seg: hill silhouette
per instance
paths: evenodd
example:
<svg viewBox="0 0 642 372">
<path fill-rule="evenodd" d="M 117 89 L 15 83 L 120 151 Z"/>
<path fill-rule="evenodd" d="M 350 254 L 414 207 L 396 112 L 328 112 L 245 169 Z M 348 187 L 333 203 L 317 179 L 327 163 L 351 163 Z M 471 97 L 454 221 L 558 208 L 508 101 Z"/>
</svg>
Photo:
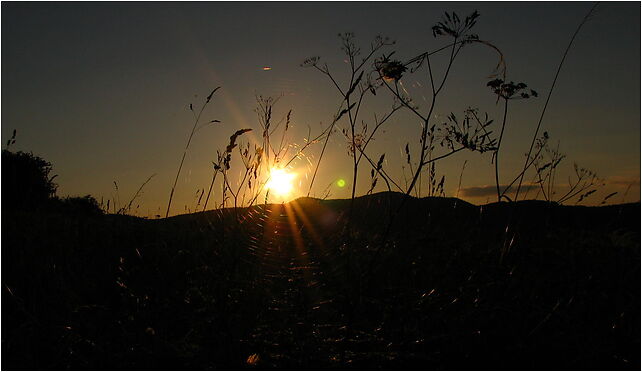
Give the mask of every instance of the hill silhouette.
<svg viewBox="0 0 642 372">
<path fill-rule="evenodd" d="M 396 193 L 381 193 L 355 198 L 351 229 L 346 229 L 351 201 L 301 198 L 289 203 L 202 212 L 157 220 L 118 215 L 85 214 L 73 209 L 57 208 L 34 211 L 3 208 L 3 331 L 3 369 L 236 369 L 249 368 L 536 369 L 638 369 L 640 365 L 640 284 L 640 203 L 602 207 L 570 207 L 535 201 L 476 206 L 454 198 L 408 198 Z M 384 237 L 390 216 L 395 216 L 388 235 Z"/>
</svg>

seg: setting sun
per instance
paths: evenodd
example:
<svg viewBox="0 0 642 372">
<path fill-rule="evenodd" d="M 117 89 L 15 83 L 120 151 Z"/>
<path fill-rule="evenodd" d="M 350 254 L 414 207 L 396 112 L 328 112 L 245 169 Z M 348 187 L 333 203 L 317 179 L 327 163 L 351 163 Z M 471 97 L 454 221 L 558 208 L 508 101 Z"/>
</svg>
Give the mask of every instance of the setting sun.
<svg viewBox="0 0 642 372">
<path fill-rule="evenodd" d="M 288 195 L 291 191 L 293 187 L 292 181 L 296 176 L 296 174 L 288 172 L 286 169 L 272 168 L 270 174 L 270 178 L 265 187 L 278 196 L 284 196 Z"/>
</svg>

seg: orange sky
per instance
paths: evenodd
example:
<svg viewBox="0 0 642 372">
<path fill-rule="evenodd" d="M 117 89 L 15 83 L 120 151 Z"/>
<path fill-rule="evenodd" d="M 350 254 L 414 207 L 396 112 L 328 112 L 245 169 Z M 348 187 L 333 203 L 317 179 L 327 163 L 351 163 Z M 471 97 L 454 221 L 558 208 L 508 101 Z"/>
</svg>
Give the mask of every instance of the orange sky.
<svg viewBox="0 0 642 372">
<path fill-rule="evenodd" d="M 157 174 L 144 190 L 137 213 L 146 217 L 164 213 L 171 185 L 194 118 L 188 104 L 199 105 L 214 86 L 222 86 L 203 116 L 223 123 L 199 129 L 191 145 L 173 203 L 172 214 L 195 210 L 199 191 L 208 187 L 217 149 L 224 148 L 235 129 L 254 128 L 254 132 L 241 137 L 241 142 L 259 139 L 255 95 L 282 96 L 273 115 L 279 119 L 292 109 L 292 127 L 286 143 L 303 144 L 309 128 L 314 135 L 331 122 L 341 100 L 329 79 L 312 69 L 298 67 L 305 58 L 320 55 L 345 86 L 346 68 L 336 33 L 351 30 L 365 50 L 377 33 L 396 39 L 395 57 L 404 61 L 445 44 L 433 36 L 430 28 L 446 10 L 467 14 L 477 9 L 482 13 L 474 32 L 501 48 L 507 63 L 508 80 L 523 81 L 540 93 L 539 98 L 511 103 L 500 161 L 501 184 L 509 182 L 520 169 L 557 66 L 572 33 L 592 3 L 315 3 L 67 4 L 63 5 L 3 3 L 2 138 L 5 144 L 14 127 L 18 133 L 15 150 L 32 151 L 53 163 L 61 195 L 92 195 L 125 203 L 151 174 Z M 609 202 L 640 201 L 640 3 L 602 3 L 580 33 L 565 63 L 542 126 L 566 156 L 557 178 L 561 195 L 575 162 L 596 172 L 607 183 L 585 203 L 598 205 L 608 193 L 618 192 Z M 497 59 L 492 50 L 475 45 L 466 47 L 456 61 L 433 115 L 433 123 L 443 122 L 451 111 L 459 115 L 468 107 L 477 107 L 499 123 L 503 108 L 486 86 Z M 495 200 L 492 157 L 463 151 L 436 164 L 437 176 L 445 175 L 445 192 L 479 204 Z M 372 159 L 386 153 L 385 169 L 402 185 L 404 181 L 404 148 L 407 142 L 416 157 L 421 123 L 406 110 L 393 117 L 367 150 Z M 331 138 L 312 193 L 316 197 L 349 198 L 353 174 L 345 140 L 339 131 Z M 425 113 L 430 97 L 426 70 L 406 74 L 401 82 Z M 384 90 L 364 103 L 361 119 L 372 123 L 374 114 L 383 115 L 393 102 Z M 297 174 L 291 198 L 306 194 L 311 174 L 308 162 L 304 159 L 291 163 Z M 370 169 L 364 161 L 357 184 L 357 194 L 364 194 L 370 187 Z M 436 74 L 444 73 L 445 58 L 434 58 Z M 322 147 L 318 144 L 305 153 L 315 161 Z M 238 159 L 233 160 L 232 178 L 238 173 Z M 345 188 L 337 186 L 338 179 L 346 180 Z M 381 179 L 375 191 L 385 191 Z M 213 196 L 220 203 L 220 186 Z M 463 162 L 467 162 L 459 186 Z"/>
</svg>

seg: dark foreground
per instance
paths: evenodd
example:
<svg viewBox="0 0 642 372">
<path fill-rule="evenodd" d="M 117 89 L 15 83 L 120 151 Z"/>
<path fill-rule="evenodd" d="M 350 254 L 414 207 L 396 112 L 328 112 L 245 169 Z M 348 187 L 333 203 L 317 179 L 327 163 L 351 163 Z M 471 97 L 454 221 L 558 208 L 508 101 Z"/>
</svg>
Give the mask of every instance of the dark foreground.
<svg viewBox="0 0 642 372">
<path fill-rule="evenodd" d="M 379 194 L 356 199 L 352 224 L 347 227 L 349 201 L 298 200 L 287 205 L 268 205 L 246 210 L 201 213 L 162 220 L 149 220 L 52 208 L 37 210 L 2 210 L 2 369 L 570 369 L 640 369 L 640 203 L 596 208 L 554 206 L 539 201 L 478 207 L 453 199 L 410 199 L 396 218 L 386 243 L 382 243 L 391 209 L 397 210 L 399 194 Z"/>
</svg>

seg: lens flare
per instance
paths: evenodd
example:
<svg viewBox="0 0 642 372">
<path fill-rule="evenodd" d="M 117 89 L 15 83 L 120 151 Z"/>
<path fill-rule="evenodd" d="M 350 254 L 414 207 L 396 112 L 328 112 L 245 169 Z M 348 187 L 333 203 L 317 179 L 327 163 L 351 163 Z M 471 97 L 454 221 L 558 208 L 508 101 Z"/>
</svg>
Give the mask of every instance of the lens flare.
<svg viewBox="0 0 642 372">
<path fill-rule="evenodd" d="M 270 172 L 270 178 L 267 184 L 266 183 L 266 188 L 270 190 L 270 192 L 275 194 L 278 196 L 286 196 L 291 192 L 293 188 L 293 184 L 292 182 L 297 175 L 293 173 L 289 173 L 286 169 L 273 168 Z"/>
<path fill-rule="evenodd" d="M 336 183 L 338 187 L 342 188 L 345 187 L 346 183 L 347 182 L 343 179 L 338 179 Z"/>
</svg>

